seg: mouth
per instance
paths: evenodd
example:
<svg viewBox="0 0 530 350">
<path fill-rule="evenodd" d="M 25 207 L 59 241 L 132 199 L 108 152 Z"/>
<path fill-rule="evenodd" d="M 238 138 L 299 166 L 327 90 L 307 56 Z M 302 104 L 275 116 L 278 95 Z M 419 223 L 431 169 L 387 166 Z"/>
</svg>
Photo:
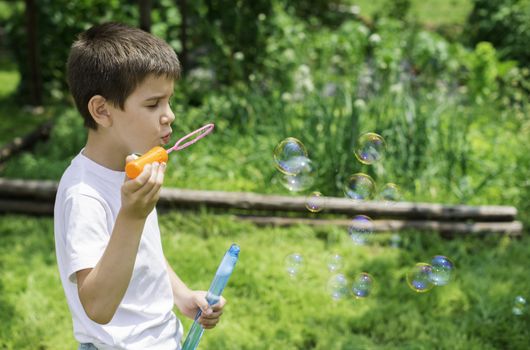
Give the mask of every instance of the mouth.
<svg viewBox="0 0 530 350">
<path fill-rule="evenodd" d="M 168 134 L 162 137 L 161 139 L 163 143 L 164 144 L 168 144 L 170 140 L 171 136 L 171 133 L 168 133 Z"/>
</svg>

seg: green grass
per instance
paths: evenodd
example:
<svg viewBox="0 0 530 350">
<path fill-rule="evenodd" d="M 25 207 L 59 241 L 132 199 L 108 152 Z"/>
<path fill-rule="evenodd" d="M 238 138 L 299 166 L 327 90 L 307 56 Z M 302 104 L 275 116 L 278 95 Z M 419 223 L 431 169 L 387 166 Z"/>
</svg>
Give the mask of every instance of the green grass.
<svg viewBox="0 0 530 350">
<path fill-rule="evenodd" d="M 369 245 L 357 247 L 351 245 L 345 231 L 336 227 L 318 228 L 299 226 L 288 228 L 262 228 L 236 221 L 227 215 L 203 213 L 174 213 L 161 215 L 161 229 L 166 256 L 183 280 L 192 288 L 207 289 L 222 255 L 233 241 L 241 246 L 241 255 L 235 271 L 224 293 L 229 302 L 218 328 L 205 333 L 200 345 L 203 350 L 273 349 L 526 349 L 530 338 L 530 313 L 517 318 L 511 311 L 513 299 L 519 294 L 530 300 L 530 280 L 526 268 L 530 263 L 530 241 L 528 237 L 515 241 L 499 237 L 480 239 L 472 237 L 444 241 L 437 234 L 408 232 L 402 234 L 402 246 L 398 249 L 388 246 L 388 235 L 378 233 Z M 52 219 L 9 215 L 0 218 L 0 326 L 0 349 L 75 349 L 70 318 L 55 264 Z M 330 275 L 326 266 L 328 256 L 336 251 L 344 258 L 343 273 L 350 278 L 363 270 L 372 274 L 377 282 L 373 294 L 365 300 L 347 299 L 335 302 L 327 294 L 325 286 Z M 425 294 L 418 294 L 409 289 L 404 280 L 407 269 L 420 261 L 426 261 L 435 254 L 443 254 L 451 258 L 456 266 L 455 278 L 448 286 L 436 288 Z M 300 252 L 305 258 L 304 269 L 298 279 L 292 281 L 284 271 L 284 257 L 294 252 Z M 185 328 L 189 329 L 192 320 L 184 319 Z"/>
<path fill-rule="evenodd" d="M 410 16 L 422 24 L 435 26 L 446 25 L 452 25 L 463 26 L 472 8 L 472 1 L 470 0 L 411 0 Z M 386 7 L 389 1 L 383 0 L 351 0 L 350 3 L 359 6 L 361 10 L 361 15 L 372 17 L 376 13 L 382 10 L 385 5 Z"/>
</svg>

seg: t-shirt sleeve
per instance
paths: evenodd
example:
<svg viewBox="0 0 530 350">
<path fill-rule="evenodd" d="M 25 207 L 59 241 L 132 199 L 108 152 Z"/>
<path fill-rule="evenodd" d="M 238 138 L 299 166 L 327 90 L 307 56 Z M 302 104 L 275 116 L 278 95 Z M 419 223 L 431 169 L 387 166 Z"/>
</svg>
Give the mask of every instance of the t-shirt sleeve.
<svg viewBox="0 0 530 350">
<path fill-rule="evenodd" d="M 101 257 L 107 245 L 110 238 L 110 234 L 107 223 L 107 215 L 103 203 L 99 200 L 91 196 L 78 193 L 66 199 L 65 208 L 65 255 L 66 269 L 69 280 L 73 283 L 76 283 L 76 272 L 88 268 L 94 268 Z"/>
</svg>

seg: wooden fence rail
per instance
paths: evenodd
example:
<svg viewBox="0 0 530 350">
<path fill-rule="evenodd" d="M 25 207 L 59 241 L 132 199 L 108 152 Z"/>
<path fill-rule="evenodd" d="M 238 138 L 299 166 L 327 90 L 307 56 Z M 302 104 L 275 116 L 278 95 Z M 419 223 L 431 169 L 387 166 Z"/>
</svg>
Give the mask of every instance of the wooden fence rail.
<svg viewBox="0 0 530 350">
<path fill-rule="evenodd" d="M 248 220 L 261 225 L 289 225 L 298 224 L 347 226 L 354 215 L 367 215 L 374 220 L 374 231 L 397 231 L 409 229 L 436 231 L 450 233 L 502 233 L 519 236 L 522 232 L 522 224 L 516 220 L 517 209 L 510 206 L 477 206 L 403 202 L 392 203 L 373 201 L 356 201 L 344 198 L 328 197 L 317 198 L 312 201 L 323 208 L 323 213 L 342 217 L 321 219 L 307 217 L 306 197 L 270 195 L 243 192 L 201 191 L 185 189 L 163 188 L 158 205 L 159 209 L 182 208 L 190 209 L 202 206 L 219 208 L 234 209 L 240 211 L 265 212 L 265 216 L 249 215 L 236 215 L 243 220 Z M 53 204 L 57 188 L 57 181 L 17 180 L 0 178 L 0 212 L 13 212 L 48 215 L 53 213 Z M 306 217 L 282 217 L 278 214 L 287 212 L 297 213 Z"/>
</svg>

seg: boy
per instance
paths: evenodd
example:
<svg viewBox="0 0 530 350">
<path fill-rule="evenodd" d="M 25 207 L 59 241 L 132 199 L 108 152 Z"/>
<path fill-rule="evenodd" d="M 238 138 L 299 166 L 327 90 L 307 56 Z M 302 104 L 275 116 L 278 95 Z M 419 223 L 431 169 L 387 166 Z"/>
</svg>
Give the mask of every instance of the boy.
<svg viewBox="0 0 530 350">
<path fill-rule="evenodd" d="M 177 56 L 168 44 L 146 32 L 117 23 L 108 23 L 93 27 L 80 35 L 72 46 L 68 62 L 68 81 L 71 93 L 88 129 L 87 143 L 62 176 L 57 193 L 54 211 L 54 224 L 57 260 L 62 283 L 73 320 L 74 336 L 80 343 L 80 349 L 179 349 L 183 332 L 182 326 L 172 310 L 174 305 L 186 316 L 193 318 L 200 307 L 203 313 L 198 321 L 206 328 L 214 327 L 221 316 L 225 300 L 211 307 L 206 303 L 204 291 L 192 291 L 182 282 L 169 265 L 163 254 L 155 206 L 163 182 L 166 163 L 147 165 L 136 179 L 127 178 L 123 170 L 132 153 L 144 153 L 155 146 L 168 143 L 171 133 L 171 124 L 175 118 L 169 103 L 180 69 Z"/>
</svg>

